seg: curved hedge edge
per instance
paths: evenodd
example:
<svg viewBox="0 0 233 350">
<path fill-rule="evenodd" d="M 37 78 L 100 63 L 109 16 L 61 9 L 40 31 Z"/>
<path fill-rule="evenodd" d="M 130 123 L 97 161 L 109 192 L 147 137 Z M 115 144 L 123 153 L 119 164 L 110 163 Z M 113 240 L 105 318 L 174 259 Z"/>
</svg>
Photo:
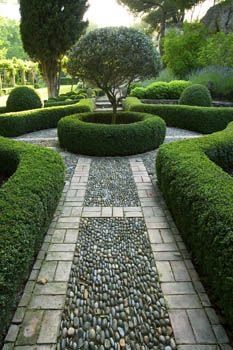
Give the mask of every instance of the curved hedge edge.
<svg viewBox="0 0 233 350">
<path fill-rule="evenodd" d="M 75 99 L 77 100 L 67 101 L 48 101 L 44 102 L 44 107 L 46 108 L 50 107 L 63 106 L 73 105 L 78 103 L 81 99 Z"/>
<path fill-rule="evenodd" d="M 143 104 L 139 99 L 132 97 L 128 97 L 123 103 L 124 108 L 127 110 L 157 115 L 162 118 L 166 122 L 167 126 L 176 127 L 198 132 L 205 134 L 208 134 L 225 129 L 229 122 L 233 121 L 233 108 L 229 107 L 199 107 L 193 106 L 171 105 L 163 105 Z"/>
<path fill-rule="evenodd" d="M 159 147 L 159 146 L 164 140 L 166 131 L 166 127 L 164 122 L 161 118 L 142 113 L 128 112 L 119 112 L 116 117 L 122 119 L 120 123 L 111 125 L 105 123 L 105 118 L 109 117 L 110 120 L 113 114 L 110 112 L 99 112 L 92 114 L 88 113 L 75 116 L 75 115 L 64 118 L 58 123 L 58 137 L 61 146 L 71 152 L 89 155 L 100 156 L 122 156 L 143 153 Z M 97 123 L 84 122 L 84 119 L 94 117 L 104 120 Z M 124 123 L 126 118 L 132 122 L 128 124 Z"/>
<path fill-rule="evenodd" d="M 94 107 L 94 101 L 90 99 L 82 99 L 76 104 L 68 106 L 51 107 L 40 109 L 28 111 L 0 114 L 0 135 L 7 137 L 14 137 L 22 135 L 31 132 L 51 128 L 57 127 L 58 121 L 63 117 L 77 113 L 80 113 L 93 111 Z"/>
<path fill-rule="evenodd" d="M 51 150 L 34 146 L 8 139 L 0 138 L 0 157 L 1 171 L 11 176 L 7 182 L 0 189 L 0 311 L 0 334 L 3 334 L 4 328 L 6 328 L 10 320 L 12 309 L 17 301 L 18 293 L 29 273 L 33 261 L 40 248 L 56 208 L 64 186 L 64 164 L 62 159 L 59 154 Z"/>
<path fill-rule="evenodd" d="M 226 169 L 233 164 L 233 122 L 225 130 L 206 137 L 164 145 L 159 150 L 156 165 L 159 185 L 175 221 L 187 244 L 193 253 L 201 271 L 207 279 L 207 283 L 211 286 L 213 294 L 224 312 L 229 323 L 233 324 L 233 253 L 233 178 L 223 170 L 218 165 Z"/>
</svg>

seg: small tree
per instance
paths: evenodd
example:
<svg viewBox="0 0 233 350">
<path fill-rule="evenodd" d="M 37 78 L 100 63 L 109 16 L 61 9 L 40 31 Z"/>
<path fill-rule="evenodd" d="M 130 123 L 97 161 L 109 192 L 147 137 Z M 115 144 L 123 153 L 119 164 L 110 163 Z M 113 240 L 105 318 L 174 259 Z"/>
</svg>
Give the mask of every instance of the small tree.
<svg viewBox="0 0 233 350">
<path fill-rule="evenodd" d="M 76 66 L 77 74 L 81 79 L 86 80 L 100 88 L 107 94 L 108 98 L 112 105 L 113 109 L 113 118 L 112 122 L 116 123 L 116 117 L 117 107 L 120 101 L 123 97 L 120 88 L 124 86 L 126 92 L 134 79 L 146 78 L 154 76 L 158 73 L 160 62 L 158 54 L 153 45 L 152 41 L 143 33 L 133 28 L 119 27 L 109 27 L 95 30 L 89 33 L 81 39 L 79 43 L 75 46 L 70 55 L 70 60 L 73 62 L 72 67 Z"/>
<path fill-rule="evenodd" d="M 39 62 L 41 67 L 43 76 L 47 85 L 49 97 L 55 97 L 58 93 L 58 82 L 61 62 L 64 55 L 80 37 L 87 25 L 87 22 L 83 21 L 83 16 L 87 9 L 87 0 L 29 0 L 20 0 L 21 23 L 20 28 L 24 48 L 31 58 Z"/>
</svg>

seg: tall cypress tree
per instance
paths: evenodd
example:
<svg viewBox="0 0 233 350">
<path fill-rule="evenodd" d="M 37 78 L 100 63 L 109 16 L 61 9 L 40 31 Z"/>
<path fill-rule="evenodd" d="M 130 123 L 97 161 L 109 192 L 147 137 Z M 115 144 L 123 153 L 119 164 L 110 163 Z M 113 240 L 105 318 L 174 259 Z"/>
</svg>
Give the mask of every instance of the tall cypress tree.
<svg viewBox="0 0 233 350">
<path fill-rule="evenodd" d="M 42 73 L 48 88 L 48 93 L 49 97 L 55 97 L 58 92 L 58 80 L 61 61 L 64 55 L 75 43 L 80 37 L 89 23 L 82 19 L 88 7 L 88 0 L 20 0 L 21 23 L 20 28 L 24 48 L 31 58 L 39 62 L 41 67 Z"/>
</svg>

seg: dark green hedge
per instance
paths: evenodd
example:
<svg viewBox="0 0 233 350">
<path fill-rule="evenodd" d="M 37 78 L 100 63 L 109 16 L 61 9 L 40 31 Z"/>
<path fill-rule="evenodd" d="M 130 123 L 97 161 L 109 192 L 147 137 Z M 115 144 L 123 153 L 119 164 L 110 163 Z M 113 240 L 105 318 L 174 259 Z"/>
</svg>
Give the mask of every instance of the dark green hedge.
<svg viewBox="0 0 233 350">
<path fill-rule="evenodd" d="M 62 119 L 58 124 L 58 135 L 61 146 L 71 152 L 90 155 L 103 156 L 114 156 L 136 154 L 145 152 L 156 148 L 164 141 L 166 130 L 165 124 L 161 118 L 142 113 L 123 112 L 119 112 L 117 118 L 117 124 L 110 124 L 112 116 L 112 112 L 100 112 L 98 113 L 91 113 L 81 114 L 77 116 L 70 116 Z"/>
<path fill-rule="evenodd" d="M 2 106 L 4 107 L 0 107 L 0 114 L 6 113 L 7 111 L 6 110 L 6 106 Z"/>
<path fill-rule="evenodd" d="M 161 147 L 159 151 L 156 164 L 159 184 L 178 227 L 191 250 L 213 293 L 231 325 L 233 324 L 233 178 L 221 168 L 226 170 L 233 165 L 233 123 L 230 123 L 226 130 L 207 136 L 196 139 L 168 144 Z"/>
<path fill-rule="evenodd" d="M 82 100 L 77 104 L 69 106 L 54 107 L 28 111 L 18 112 L 12 113 L 8 113 L 0 115 L 0 136 L 13 137 L 39 130 L 51 128 L 55 128 L 59 120 L 65 116 L 77 113 L 90 112 L 93 108 L 93 101 L 85 99 L 86 100 Z"/>
<path fill-rule="evenodd" d="M 195 85 L 188 86 L 182 93 L 179 100 L 179 104 L 182 105 L 198 106 L 207 107 L 211 107 L 212 105 L 212 98 L 210 92 L 207 87 L 201 84 L 193 84 Z"/>
<path fill-rule="evenodd" d="M 40 97 L 36 90 L 30 87 L 26 86 L 18 86 L 13 89 L 10 93 L 7 100 L 6 105 L 7 112 L 16 112 L 42 108 L 42 102 Z"/>
<path fill-rule="evenodd" d="M 162 118 L 166 122 L 167 126 L 176 127 L 199 132 L 205 134 L 207 134 L 222 130 L 227 127 L 229 122 L 233 121 L 233 108 L 225 107 L 198 107 L 192 106 L 170 105 L 164 105 L 142 104 L 137 98 L 129 97 L 124 101 L 124 108 L 127 110 L 148 113 L 156 115 Z"/>
<path fill-rule="evenodd" d="M 182 93 L 185 89 L 186 88 L 192 84 L 188 81 L 184 81 L 180 80 L 181 81 L 162 82 L 155 82 L 145 87 L 135 87 L 135 88 L 131 90 L 130 95 L 141 99 L 179 99 Z"/>
<path fill-rule="evenodd" d="M 11 312 L 17 300 L 17 295 L 29 273 L 33 261 L 40 248 L 42 241 L 50 223 L 59 200 L 64 184 L 64 165 L 60 156 L 54 151 L 22 143 L 0 137 L 0 161 L 1 173 L 11 176 L 0 189 L 0 311 L 0 334 L 2 334 L 7 325 L 10 320 Z"/>
<path fill-rule="evenodd" d="M 46 101 L 44 102 L 44 106 L 45 108 L 49 107 L 64 106 L 72 105 L 78 103 L 81 99 L 80 97 L 80 99 L 65 101 L 67 100 L 63 101 Z"/>
</svg>

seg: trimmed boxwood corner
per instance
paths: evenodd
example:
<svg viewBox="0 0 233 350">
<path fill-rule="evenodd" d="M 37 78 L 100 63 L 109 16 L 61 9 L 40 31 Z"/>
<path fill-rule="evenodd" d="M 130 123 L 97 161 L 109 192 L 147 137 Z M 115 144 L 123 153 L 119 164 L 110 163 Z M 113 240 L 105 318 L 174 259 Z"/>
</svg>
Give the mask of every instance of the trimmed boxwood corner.
<svg viewBox="0 0 233 350">
<path fill-rule="evenodd" d="M 212 135 L 192 140 L 172 143 L 161 147 L 157 157 L 157 172 L 159 184 L 178 227 L 191 250 L 200 269 L 206 278 L 214 296 L 225 314 L 230 324 L 233 324 L 233 179 L 226 171 L 233 163 L 233 122 L 226 129 Z"/>
<path fill-rule="evenodd" d="M 144 113 L 148 113 L 156 115 L 162 118 L 166 122 L 167 126 L 176 127 L 199 132 L 205 134 L 207 134 L 222 130 L 226 128 L 229 122 L 233 121 L 233 108 L 229 107 L 199 107 L 193 106 L 171 105 L 164 105 L 144 104 L 138 99 L 134 97 L 128 97 L 124 102 L 124 109 L 126 110 Z"/>
<path fill-rule="evenodd" d="M 17 301 L 17 296 L 28 275 L 34 259 L 39 250 L 45 234 L 51 221 L 59 200 L 64 184 L 64 163 L 60 156 L 54 151 L 22 143 L 0 137 L 0 158 L 1 172 L 10 177 L 0 189 L 0 311 L 0 334 L 3 334 L 10 320 L 12 309 Z"/>
<path fill-rule="evenodd" d="M 93 110 L 94 106 L 93 100 L 89 99 L 84 99 L 76 104 L 67 106 L 63 106 L 46 108 L 27 111 L 0 114 L 0 135 L 7 137 L 14 137 L 22 135 L 34 131 L 57 127 L 58 121 L 65 116 L 77 113 L 89 112 Z"/>
<path fill-rule="evenodd" d="M 58 135 L 61 146 L 71 152 L 89 155 L 102 156 L 112 156 L 129 155 L 141 153 L 157 148 L 164 141 L 166 130 L 165 122 L 160 118 L 149 114 L 129 112 L 119 112 L 117 115 L 117 124 L 111 124 L 112 112 L 100 113 L 88 113 L 66 117 L 61 120 L 58 124 Z"/>
</svg>

